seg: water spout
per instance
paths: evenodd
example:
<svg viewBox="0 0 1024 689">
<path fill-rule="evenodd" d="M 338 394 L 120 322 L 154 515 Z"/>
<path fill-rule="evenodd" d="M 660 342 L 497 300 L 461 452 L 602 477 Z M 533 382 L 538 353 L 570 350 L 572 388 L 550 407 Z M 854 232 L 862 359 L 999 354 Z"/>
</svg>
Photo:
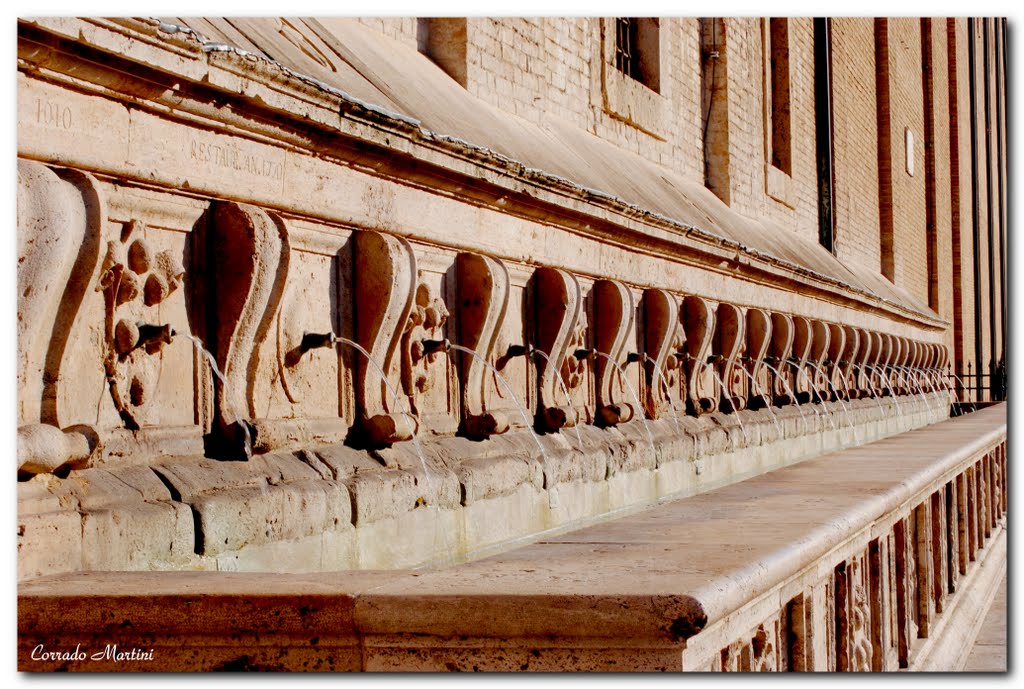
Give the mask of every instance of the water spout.
<svg viewBox="0 0 1024 689">
<path fill-rule="evenodd" d="M 243 433 L 243 452 L 247 461 L 252 459 L 252 433 L 249 422 L 245 421 L 231 403 L 231 396 L 228 391 L 229 387 L 227 379 L 219 368 L 213 355 L 204 345 L 200 339 L 189 334 L 181 333 L 184 337 L 192 342 L 194 347 L 205 359 L 209 365 L 212 372 L 221 383 L 222 395 L 222 402 L 226 411 L 234 417 L 236 423 Z"/>
<path fill-rule="evenodd" d="M 726 387 L 724 382 L 715 368 L 711 365 L 717 356 L 718 362 L 725 359 L 720 355 L 712 355 L 704 365 L 712 374 L 719 383 L 722 397 L 726 394 Z M 737 422 L 743 434 L 745 443 L 749 446 L 749 438 L 738 412 L 736 409 L 735 414 Z M 733 441 L 733 450 L 737 449 L 736 441 Z"/>
<path fill-rule="evenodd" d="M 155 349 L 159 349 L 164 344 L 171 344 L 175 335 L 178 333 L 168 324 L 159 325 L 137 322 L 138 338 L 132 349 L 144 347 L 150 352 Z"/>
<path fill-rule="evenodd" d="M 298 364 L 301 359 L 306 353 L 315 349 L 326 348 L 333 348 L 337 342 L 337 338 L 333 332 L 323 333 L 313 333 L 305 332 L 299 345 L 285 354 L 285 365 L 289 367 L 293 367 Z"/>
</svg>

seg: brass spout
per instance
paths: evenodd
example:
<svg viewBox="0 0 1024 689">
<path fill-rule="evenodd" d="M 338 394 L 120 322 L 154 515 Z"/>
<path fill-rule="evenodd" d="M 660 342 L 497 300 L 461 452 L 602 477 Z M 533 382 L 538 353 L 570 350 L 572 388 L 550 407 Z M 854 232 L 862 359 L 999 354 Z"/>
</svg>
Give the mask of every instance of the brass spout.
<svg viewBox="0 0 1024 689">
<path fill-rule="evenodd" d="M 576 359 L 581 360 L 587 359 L 593 357 L 596 351 L 594 348 L 582 348 L 576 349 L 573 353 L 573 355 Z"/>
<path fill-rule="evenodd" d="M 313 333 L 305 332 L 299 345 L 287 353 L 285 357 L 285 363 L 287 367 L 292 367 L 298 364 L 304 354 L 314 349 L 323 348 L 330 348 L 336 345 L 337 339 L 336 335 L 332 332 L 324 333 Z"/>
<path fill-rule="evenodd" d="M 423 355 L 428 355 L 440 351 L 449 351 L 450 343 L 447 339 L 439 340 L 424 339 L 422 341 L 423 351 Z"/>
<path fill-rule="evenodd" d="M 726 358 L 719 354 L 712 354 L 714 355 L 709 355 L 707 359 L 707 363 L 710 364 L 717 363 L 722 361 Z"/>
<path fill-rule="evenodd" d="M 681 361 L 687 361 L 691 359 L 691 355 L 684 351 L 680 350 L 672 353 L 672 357 L 673 355 L 677 360 Z"/>
<path fill-rule="evenodd" d="M 138 323 L 137 325 L 139 336 L 134 348 L 146 347 L 149 352 L 157 351 L 161 348 L 163 344 L 171 344 L 172 340 L 176 333 L 169 324 L 159 325 L 144 323 Z"/>
<path fill-rule="evenodd" d="M 632 352 L 627 354 L 626 361 L 627 364 L 637 362 L 646 359 L 646 355 L 638 352 Z"/>
<path fill-rule="evenodd" d="M 509 346 L 503 358 L 513 358 L 531 354 L 534 350 L 530 345 L 514 344 Z"/>
<path fill-rule="evenodd" d="M 334 346 L 337 342 L 337 338 L 332 331 L 327 333 L 304 333 L 299 349 L 304 353 L 313 349 L 320 348 L 329 348 Z"/>
</svg>

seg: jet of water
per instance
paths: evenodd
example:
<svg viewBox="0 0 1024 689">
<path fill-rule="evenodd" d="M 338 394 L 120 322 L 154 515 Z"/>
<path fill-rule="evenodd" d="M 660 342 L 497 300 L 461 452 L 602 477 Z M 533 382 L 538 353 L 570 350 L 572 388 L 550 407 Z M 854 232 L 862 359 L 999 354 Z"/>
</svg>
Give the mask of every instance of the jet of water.
<svg viewBox="0 0 1024 689">
<path fill-rule="evenodd" d="M 676 407 L 676 401 L 672 393 L 671 388 L 664 374 L 654 360 L 649 357 L 645 354 L 642 355 L 644 361 L 651 361 L 653 365 L 652 367 L 654 371 L 659 377 L 667 395 L 669 400 L 677 433 L 681 433 L 681 429 L 678 418 L 678 413 Z"/>
<path fill-rule="evenodd" d="M 186 338 L 192 342 L 194 347 L 207 361 L 213 374 L 219 379 L 222 385 L 223 397 L 226 409 L 231 413 L 244 435 L 243 444 L 243 450 L 247 460 L 252 460 L 252 440 L 249 426 L 242 418 L 232 403 L 228 382 L 225 376 L 220 370 L 212 353 L 207 350 L 200 339 L 189 334 L 179 331 L 178 334 Z"/>
<path fill-rule="evenodd" d="M 575 418 L 574 423 L 574 429 L 577 436 L 579 449 L 582 454 L 584 451 L 582 440 L 579 428 L 580 419 L 579 412 L 573 404 L 568 388 L 560 372 L 554 370 L 554 377 L 559 383 L 565 397 L 567 405 L 572 409 Z M 551 362 L 548 354 L 538 349 L 533 349 L 532 352 L 543 357 L 550 368 Z"/>
<path fill-rule="evenodd" d="M 772 419 L 777 431 L 778 438 L 782 440 L 782 431 L 778 421 L 778 417 L 774 411 L 773 406 L 770 399 L 765 392 L 756 393 L 765 403 L 765 407 L 771 415 Z M 751 391 L 759 386 L 754 376 L 742 365 L 737 367 L 751 380 Z M 751 359 L 745 358 L 749 361 Z"/>
<path fill-rule="evenodd" d="M 805 434 L 807 431 L 807 427 L 804 413 L 801 407 L 802 407 L 795 393 L 789 385 L 787 380 L 782 376 L 780 371 L 766 361 L 761 362 L 775 373 L 777 378 L 782 382 L 787 393 L 792 397 L 803 422 Z"/>
<path fill-rule="evenodd" d="M 726 386 L 715 368 L 707 361 L 706 361 L 701 363 L 703 368 L 709 370 L 720 385 L 721 395 L 727 394 Z M 736 409 L 735 417 L 739 426 L 741 429 L 746 444 L 749 445 L 749 438 L 738 412 Z M 734 440 L 732 443 L 733 450 L 737 447 Z"/>
<path fill-rule="evenodd" d="M 605 358 L 615 367 L 619 374 L 622 381 L 630 393 L 637 405 L 637 413 L 643 423 L 653 450 L 657 451 L 650 428 L 646 420 L 640 400 L 635 390 L 624 373 L 623 369 L 608 354 L 601 352 L 595 352 L 596 354 Z"/>
<path fill-rule="evenodd" d="M 524 423 L 534 439 L 541 453 L 544 466 L 551 479 L 551 485 L 547 486 L 548 492 L 549 508 L 556 508 L 559 503 L 552 468 L 549 458 L 534 428 L 524 407 L 506 380 L 493 365 L 477 352 L 466 347 L 447 342 L 447 347 L 470 354 L 488 368 L 495 375 L 518 408 L 523 418 Z"/>
</svg>

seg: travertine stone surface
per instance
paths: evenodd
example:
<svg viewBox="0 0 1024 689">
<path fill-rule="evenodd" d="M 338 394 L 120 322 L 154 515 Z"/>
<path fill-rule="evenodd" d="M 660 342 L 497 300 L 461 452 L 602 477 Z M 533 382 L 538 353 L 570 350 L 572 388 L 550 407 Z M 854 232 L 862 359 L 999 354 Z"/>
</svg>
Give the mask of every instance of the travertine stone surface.
<svg viewBox="0 0 1024 689">
<path fill-rule="evenodd" d="M 112 664 L 31 661 L 31 650 L 41 643 L 50 648 L 94 645 L 114 634 L 124 647 L 154 648 L 154 663 L 134 669 L 212 669 L 227 661 L 267 668 L 265 657 L 279 658 L 278 668 L 394 670 L 465 670 L 556 669 L 598 670 L 893 669 L 917 662 L 936 640 L 915 638 L 908 654 L 897 652 L 897 637 L 881 631 L 879 614 L 900 621 L 917 609 L 894 605 L 894 599 L 926 597 L 891 553 L 894 533 L 938 490 L 971 467 L 995 475 L 1005 438 L 1005 407 L 1001 406 L 843 451 L 618 519 L 546 539 L 491 558 L 437 570 L 348 573 L 312 579 L 307 575 L 100 573 L 55 576 L 20 585 L 20 668 L 102 670 Z M 977 556 L 979 564 L 998 554 L 1005 537 L 1001 517 Z M 918 535 L 910 555 L 916 567 L 932 568 L 934 547 Z M 979 604 L 954 593 L 955 610 L 928 613 L 933 624 L 948 614 L 978 614 Z M 238 631 L 233 639 L 207 647 L 204 636 L 226 627 Z M 957 538 L 956 527 L 939 531 L 941 539 Z M 971 564 L 970 574 L 994 569 Z M 958 511 L 957 524 L 972 516 Z"/>
</svg>

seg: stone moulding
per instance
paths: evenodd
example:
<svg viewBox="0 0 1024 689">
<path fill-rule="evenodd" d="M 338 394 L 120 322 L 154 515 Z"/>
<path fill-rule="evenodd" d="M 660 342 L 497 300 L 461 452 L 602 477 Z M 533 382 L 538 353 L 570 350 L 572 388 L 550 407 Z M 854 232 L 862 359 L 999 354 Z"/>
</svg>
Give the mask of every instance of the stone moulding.
<svg viewBox="0 0 1024 689">
<path fill-rule="evenodd" d="M 462 430 L 469 438 L 484 438 L 509 430 L 509 421 L 505 412 L 492 409 L 489 392 L 490 387 L 497 384 L 485 362 L 494 366 L 503 354 L 500 335 L 508 308 L 510 285 L 508 270 L 501 260 L 470 252 L 460 252 L 455 259 L 458 291 L 459 343 L 477 353 L 481 359 L 465 352 L 461 353 L 460 377 L 462 389 Z"/>
</svg>

